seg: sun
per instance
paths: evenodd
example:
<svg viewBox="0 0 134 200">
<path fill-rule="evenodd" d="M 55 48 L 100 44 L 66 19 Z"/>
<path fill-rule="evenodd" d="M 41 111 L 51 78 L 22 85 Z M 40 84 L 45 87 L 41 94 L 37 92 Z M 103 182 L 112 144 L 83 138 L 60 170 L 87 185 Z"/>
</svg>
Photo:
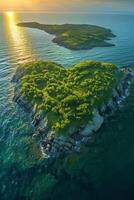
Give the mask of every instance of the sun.
<svg viewBox="0 0 134 200">
<path fill-rule="evenodd" d="M 13 17 L 14 13 L 13 11 L 7 11 L 5 12 L 9 17 Z"/>
</svg>

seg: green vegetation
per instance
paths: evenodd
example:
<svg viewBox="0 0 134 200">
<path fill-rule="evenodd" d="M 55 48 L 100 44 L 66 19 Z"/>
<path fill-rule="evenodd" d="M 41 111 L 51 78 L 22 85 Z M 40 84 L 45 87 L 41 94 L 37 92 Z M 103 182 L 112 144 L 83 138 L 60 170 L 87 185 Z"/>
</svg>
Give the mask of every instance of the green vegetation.
<svg viewBox="0 0 134 200">
<path fill-rule="evenodd" d="M 48 33 L 56 35 L 56 36 L 53 40 L 53 42 L 70 49 L 76 50 L 85 49 L 90 49 L 96 47 L 114 46 L 114 45 L 106 41 L 115 36 L 111 31 L 112 30 L 101 27 L 93 25 L 78 25 L 74 24 L 54 25 L 47 25 L 41 24 L 34 22 L 29 22 L 25 23 L 20 23 L 17 25 L 25 27 L 35 28 L 46 31 Z"/>
<path fill-rule="evenodd" d="M 77 126 L 87 122 L 92 119 L 93 113 L 94 108 L 98 109 L 111 98 L 113 88 L 115 88 L 122 74 L 115 65 L 111 64 L 93 61 L 84 61 L 71 67 L 67 69 L 57 64 L 52 62 L 38 61 L 39 62 L 27 63 L 22 65 L 17 69 L 17 74 L 21 74 L 20 84 L 21 92 L 33 106 L 37 105 L 36 106 L 39 111 L 48 118 L 48 125 L 50 129 L 56 132 L 66 134 L 68 129 L 69 128 Z"/>
</svg>

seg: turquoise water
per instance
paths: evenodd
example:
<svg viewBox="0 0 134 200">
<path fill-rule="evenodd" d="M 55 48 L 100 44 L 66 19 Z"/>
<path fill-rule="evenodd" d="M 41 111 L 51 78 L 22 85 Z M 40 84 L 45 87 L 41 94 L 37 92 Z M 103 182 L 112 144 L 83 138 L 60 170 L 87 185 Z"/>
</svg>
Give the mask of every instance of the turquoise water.
<svg viewBox="0 0 134 200">
<path fill-rule="evenodd" d="M 35 143 L 29 139 L 32 132 L 29 116 L 25 113 L 12 101 L 13 95 L 13 85 L 11 81 L 18 64 L 28 61 L 38 59 L 44 59 L 56 61 L 66 67 L 85 59 L 95 59 L 105 61 L 112 62 L 120 66 L 125 65 L 129 65 L 134 66 L 134 15 L 100 15 L 94 14 L 90 15 L 64 14 L 27 14 L 19 13 L 14 16 L 5 14 L 0 14 L 0 200 L 17 199 L 19 200 L 28 199 L 32 200 L 33 198 L 26 194 L 31 192 L 28 186 L 34 179 L 34 183 L 38 183 L 38 176 L 44 176 L 45 170 L 43 167 L 43 161 L 38 148 Z M 129 97 L 123 103 L 121 109 L 112 116 L 108 120 L 101 129 L 96 137 L 96 143 L 91 148 L 90 156 L 87 167 L 91 173 L 90 180 L 90 184 L 92 191 L 88 190 L 89 182 L 87 183 L 86 192 L 81 185 L 77 196 L 73 193 L 72 197 L 69 188 L 65 199 L 75 199 L 73 198 L 81 199 L 134 199 L 134 194 L 133 190 L 134 182 L 134 126 L 134 87 L 132 87 Z M 16 23 L 20 21 L 35 21 L 48 24 L 75 23 L 93 24 L 103 26 L 112 29 L 113 33 L 118 36 L 111 41 L 117 46 L 104 48 L 95 48 L 91 50 L 72 51 L 59 46 L 51 42 L 53 36 L 39 30 L 16 27 Z M 42 199 L 34 192 L 35 199 Z M 32 147 L 36 148 L 35 152 Z M 82 198 L 83 193 L 86 195 Z M 66 184 L 66 180 L 62 181 Z M 92 194 L 90 198 L 90 193 Z"/>
</svg>

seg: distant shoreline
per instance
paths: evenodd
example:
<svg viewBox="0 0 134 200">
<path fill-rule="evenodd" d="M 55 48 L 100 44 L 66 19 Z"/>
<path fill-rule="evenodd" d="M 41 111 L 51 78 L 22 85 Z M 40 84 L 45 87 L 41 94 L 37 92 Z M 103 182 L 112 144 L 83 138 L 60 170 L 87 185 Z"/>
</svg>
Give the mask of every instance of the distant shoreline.
<svg viewBox="0 0 134 200">
<path fill-rule="evenodd" d="M 115 46 L 114 44 L 107 42 L 110 40 L 115 37 L 116 37 L 112 32 L 110 29 L 107 29 L 103 27 L 93 25 L 79 24 L 73 24 L 53 25 L 48 25 L 42 24 L 35 22 L 26 22 L 22 23 L 18 23 L 17 25 L 23 27 L 34 28 L 42 30 L 50 34 L 56 35 L 55 36 L 55 37 L 52 41 L 60 46 L 73 50 L 86 50 L 91 49 L 97 47 L 108 47 Z"/>
</svg>

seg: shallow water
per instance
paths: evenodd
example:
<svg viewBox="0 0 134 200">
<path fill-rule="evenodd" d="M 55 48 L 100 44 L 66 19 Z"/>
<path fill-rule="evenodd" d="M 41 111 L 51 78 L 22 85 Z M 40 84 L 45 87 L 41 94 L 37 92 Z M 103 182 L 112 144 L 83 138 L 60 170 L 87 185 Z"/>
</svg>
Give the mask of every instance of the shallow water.
<svg viewBox="0 0 134 200">
<path fill-rule="evenodd" d="M 32 145 L 28 141 L 28 137 L 31 132 L 30 121 L 28 115 L 21 110 L 12 100 L 13 96 L 13 85 L 11 82 L 13 75 L 18 64 L 28 61 L 38 59 L 45 59 L 55 61 L 67 67 L 82 60 L 89 59 L 95 59 L 105 61 L 112 62 L 120 66 L 125 65 L 129 65 L 134 66 L 134 15 L 100 15 L 94 14 L 90 15 L 64 14 L 38 14 L 18 13 L 13 15 L 5 14 L 0 14 L 0 195 L 0 199 L 15 199 L 17 194 L 18 199 L 22 199 L 23 187 L 23 177 L 27 178 L 28 169 L 37 163 L 37 154 L 32 156 L 32 150 L 30 156 L 28 153 L 28 145 Z M 108 198 L 109 199 L 122 199 L 133 198 L 134 172 L 133 168 L 134 162 L 134 130 L 133 126 L 134 122 L 134 87 L 132 87 L 130 95 L 123 104 L 121 109 L 114 116 L 109 118 L 107 123 L 102 127 L 97 137 L 97 145 L 92 150 L 94 155 L 91 159 L 92 164 L 89 168 L 93 174 L 91 177 L 91 182 L 100 199 Z M 53 36 L 39 30 L 17 27 L 16 23 L 22 21 L 35 21 L 48 24 L 76 23 L 81 24 L 94 24 L 110 28 L 117 37 L 112 39 L 112 42 L 116 45 L 115 47 L 97 48 L 90 50 L 73 51 L 52 43 Z M 16 182 L 15 176 L 20 176 L 21 184 Z M 14 191 L 10 190 L 14 187 Z"/>
</svg>

